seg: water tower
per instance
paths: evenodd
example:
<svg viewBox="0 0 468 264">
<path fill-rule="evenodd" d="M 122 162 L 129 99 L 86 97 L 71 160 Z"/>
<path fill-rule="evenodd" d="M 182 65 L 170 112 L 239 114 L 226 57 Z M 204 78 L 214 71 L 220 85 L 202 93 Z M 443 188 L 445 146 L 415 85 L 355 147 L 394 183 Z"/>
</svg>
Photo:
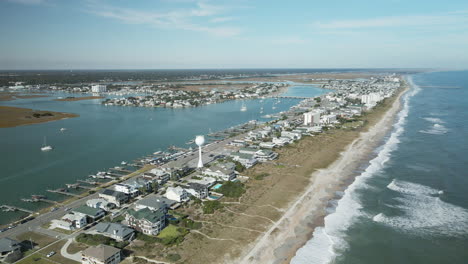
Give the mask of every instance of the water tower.
<svg viewBox="0 0 468 264">
<path fill-rule="evenodd" d="M 197 136 L 196 137 L 195 142 L 199 147 L 199 155 L 198 168 L 202 168 L 203 167 L 202 156 L 202 146 L 205 142 L 205 139 L 203 135 L 199 135 Z"/>
</svg>

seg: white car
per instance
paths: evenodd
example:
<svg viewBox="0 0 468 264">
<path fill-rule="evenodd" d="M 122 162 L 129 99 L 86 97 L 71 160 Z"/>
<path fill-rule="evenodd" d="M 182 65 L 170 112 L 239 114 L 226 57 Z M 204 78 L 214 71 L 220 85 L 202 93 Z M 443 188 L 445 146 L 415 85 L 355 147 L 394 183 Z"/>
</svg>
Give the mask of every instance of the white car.
<svg viewBox="0 0 468 264">
<path fill-rule="evenodd" d="M 51 257 L 57 253 L 54 251 L 49 252 L 46 256 L 48 257 Z"/>
</svg>

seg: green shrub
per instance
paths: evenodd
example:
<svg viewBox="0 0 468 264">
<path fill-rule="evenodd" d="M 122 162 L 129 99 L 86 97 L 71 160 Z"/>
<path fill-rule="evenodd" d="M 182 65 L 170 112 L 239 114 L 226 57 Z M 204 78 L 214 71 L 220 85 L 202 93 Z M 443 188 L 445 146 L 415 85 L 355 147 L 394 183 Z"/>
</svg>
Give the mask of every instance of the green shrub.
<svg viewBox="0 0 468 264">
<path fill-rule="evenodd" d="M 266 173 L 261 173 L 254 176 L 254 179 L 257 180 L 262 180 L 266 177 L 270 175 L 271 174 L 264 172 Z M 278 165 L 276 166 L 280 166 L 282 165 Z"/>
<path fill-rule="evenodd" d="M 222 186 L 216 190 L 217 192 L 221 193 L 225 196 L 228 197 L 232 197 L 237 198 L 241 196 L 245 191 L 244 186 L 241 182 L 235 182 L 227 181 L 229 182 L 224 182 Z"/>
<path fill-rule="evenodd" d="M 176 254 L 168 254 L 166 257 L 169 261 L 174 262 L 175 262 L 181 259 L 181 256 L 179 254 L 175 253 Z"/>
<path fill-rule="evenodd" d="M 207 201 L 203 202 L 203 213 L 206 214 L 210 214 L 214 213 L 214 211 L 223 207 L 222 205 L 219 201 L 215 200 L 216 201 Z"/>
</svg>

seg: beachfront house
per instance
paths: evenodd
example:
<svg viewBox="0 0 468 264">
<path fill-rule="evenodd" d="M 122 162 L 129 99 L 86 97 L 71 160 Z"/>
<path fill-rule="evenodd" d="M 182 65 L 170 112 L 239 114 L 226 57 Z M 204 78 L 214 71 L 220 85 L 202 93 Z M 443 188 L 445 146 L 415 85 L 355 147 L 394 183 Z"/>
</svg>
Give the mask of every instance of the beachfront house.
<svg viewBox="0 0 468 264">
<path fill-rule="evenodd" d="M 261 142 L 259 145 L 259 147 L 267 149 L 272 149 L 277 146 L 276 145 L 276 144 L 272 142 Z"/>
<path fill-rule="evenodd" d="M 105 189 L 99 193 L 99 197 L 104 199 L 111 203 L 112 203 L 119 207 L 123 204 L 127 202 L 129 198 L 125 193 L 109 189 Z"/>
<path fill-rule="evenodd" d="M 282 131 L 281 133 L 281 137 L 285 137 L 289 138 L 294 141 L 297 140 L 301 139 L 302 136 L 301 133 L 294 132 L 290 131 Z"/>
<path fill-rule="evenodd" d="M 172 200 L 179 202 L 179 203 L 182 202 L 188 201 L 189 199 L 188 193 L 182 188 L 178 186 L 176 187 L 168 187 L 165 194 L 165 197 Z"/>
<path fill-rule="evenodd" d="M 81 258 L 82 264 L 117 264 L 121 262 L 121 250 L 110 246 L 101 244 L 101 245 L 90 247 L 81 252 Z"/>
<path fill-rule="evenodd" d="M 293 140 L 291 138 L 287 137 L 277 137 L 279 138 L 274 138 L 273 137 L 272 142 L 275 144 L 279 146 L 282 146 L 292 143 Z"/>
<path fill-rule="evenodd" d="M 229 181 L 233 180 L 236 176 L 235 170 L 234 169 L 223 166 L 218 165 L 214 165 L 212 166 L 203 170 L 203 174 L 212 177 L 216 178 L 222 181 Z"/>
<path fill-rule="evenodd" d="M 117 223 L 102 222 L 95 226 L 93 233 L 94 232 L 116 240 L 117 241 L 130 241 L 134 239 L 135 235 L 135 233 L 133 229 L 127 226 Z"/>
<path fill-rule="evenodd" d="M 128 225 L 133 228 L 147 235 L 156 235 L 160 233 L 165 226 L 166 216 L 165 209 L 160 209 L 155 211 L 148 208 L 143 208 L 145 209 L 137 210 L 131 209 L 126 212 L 125 216 L 125 220 Z"/>
<path fill-rule="evenodd" d="M 146 197 L 136 202 L 135 205 L 136 210 L 140 210 L 146 208 L 147 208 L 153 211 L 162 210 L 163 210 L 166 214 L 169 207 L 170 208 L 174 203 L 175 205 L 176 201 L 157 195 L 152 194 L 154 195 L 149 195 Z"/>
<path fill-rule="evenodd" d="M 186 187 L 184 187 L 187 192 L 191 195 L 199 199 L 205 199 L 208 195 L 209 194 L 208 187 L 205 185 L 199 183 L 189 182 Z"/>
<path fill-rule="evenodd" d="M 276 159 L 278 157 L 278 153 L 274 152 L 270 150 L 267 150 L 263 149 L 257 151 L 254 156 L 258 161 L 263 162 L 264 162 Z"/>
<path fill-rule="evenodd" d="M 236 152 L 235 153 L 231 153 L 230 155 L 233 159 L 234 160 L 240 162 L 244 167 L 249 168 L 255 165 L 258 161 L 254 158 L 254 154 L 248 154 Z"/>
<path fill-rule="evenodd" d="M 139 190 L 133 186 L 131 185 L 120 183 L 114 185 L 114 189 L 119 192 L 121 192 L 129 196 L 130 197 L 134 197 L 139 195 Z"/>
</svg>

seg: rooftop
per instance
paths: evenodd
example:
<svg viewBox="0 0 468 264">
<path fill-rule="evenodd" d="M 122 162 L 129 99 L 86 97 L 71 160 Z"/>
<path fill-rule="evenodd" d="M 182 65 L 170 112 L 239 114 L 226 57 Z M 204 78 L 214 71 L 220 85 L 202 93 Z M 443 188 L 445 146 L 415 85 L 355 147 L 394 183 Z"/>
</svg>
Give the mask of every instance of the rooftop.
<svg viewBox="0 0 468 264">
<path fill-rule="evenodd" d="M 94 258 L 100 261 L 104 262 L 109 258 L 120 252 L 120 249 L 115 248 L 107 245 L 97 245 L 99 246 L 94 246 L 88 248 L 82 252 L 82 255 Z"/>
</svg>

